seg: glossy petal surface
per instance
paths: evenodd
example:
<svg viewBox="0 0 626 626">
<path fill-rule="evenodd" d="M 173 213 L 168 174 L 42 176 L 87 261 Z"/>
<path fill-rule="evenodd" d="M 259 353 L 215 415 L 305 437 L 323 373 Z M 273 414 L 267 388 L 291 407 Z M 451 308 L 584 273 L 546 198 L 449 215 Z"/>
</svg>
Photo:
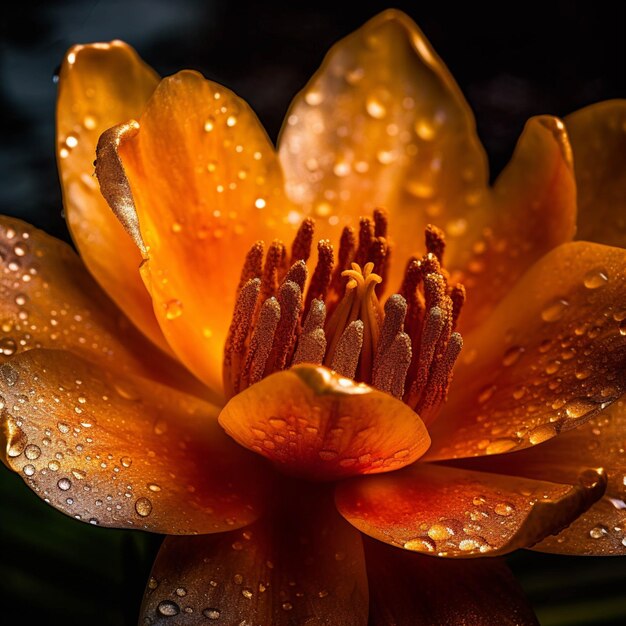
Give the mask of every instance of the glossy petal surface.
<svg viewBox="0 0 626 626">
<path fill-rule="evenodd" d="M 624 524 L 626 505 L 626 461 L 624 453 L 626 446 L 626 401 L 622 398 L 578 428 L 569 431 L 536 447 L 515 454 L 464 460 L 463 464 L 467 467 L 489 471 L 497 471 L 535 478 L 570 482 L 580 475 L 584 481 L 593 478 L 595 468 L 603 468 L 608 478 L 608 484 L 604 496 L 570 525 L 555 537 L 548 537 L 534 547 L 538 550 L 563 554 L 577 554 L 605 556 L 626 554 L 626 534 Z"/>
<path fill-rule="evenodd" d="M 280 137 L 279 152 L 291 198 L 323 224 L 325 233 L 335 232 L 337 241 L 342 227 L 348 223 L 354 224 L 374 207 L 383 206 L 390 211 L 390 236 L 396 244 L 396 281 L 403 268 L 405 256 L 420 248 L 424 226 L 438 217 L 448 222 L 465 215 L 467 195 L 483 192 L 487 181 L 487 167 L 484 152 L 476 136 L 474 118 L 457 85 L 416 25 L 404 14 L 391 10 L 380 14 L 331 49 L 322 66 L 292 104 Z"/>
<path fill-rule="evenodd" d="M 287 473 L 315 480 L 330 480 L 355 475 L 393 471 L 413 462 L 427 450 L 430 441 L 424 423 L 407 405 L 387 394 L 340 376 L 323 367 L 302 365 L 269 376 L 231 399 L 219 415 L 219 421 L 229 435 L 242 445 L 266 457 Z"/>
<path fill-rule="evenodd" d="M 459 277 L 469 293 L 459 322 L 461 331 L 478 326 L 532 264 L 553 248 L 573 238 L 576 226 L 576 194 L 571 151 L 564 125 L 559 119 L 549 116 L 539 116 L 529 120 L 519 140 L 511 161 L 496 181 L 492 191 L 474 215 L 468 217 L 466 231 L 457 237 L 449 237 L 449 265 L 460 271 Z"/>
<path fill-rule="evenodd" d="M 389 547 L 371 540 L 365 541 L 370 597 L 370 626 L 435 626 L 459 624 L 470 624 L 474 626 L 538 626 L 537 621 L 530 606 L 524 597 L 523 591 L 502 559 L 479 559 L 463 562 L 429 558 Z"/>
<path fill-rule="evenodd" d="M 230 322 L 237 284 L 247 250 L 258 239 L 270 240 L 292 232 L 293 226 L 286 223 L 287 211 L 282 195 L 282 174 L 272 146 L 251 109 L 233 93 L 192 71 L 184 71 L 162 81 L 141 116 L 139 130 L 118 138 L 124 172 L 132 191 L 132 198 L 123 199 L 135 205 L 147 257 L 142 269 L 144 279 L 154 301 L 155 312 L 165 335 L 176 354 L 202 380 L 214 388 L 221 386 L 221 364 L 224 338 Z"/>
<path fill-rule="evenodd" d="M 387 476 L 363 477 L 342 483 L 337 487 L 336 500 L 340 513 L 361 531 L 384 542 L 410 550 L 450 557 L 460 557 L 502 554 L 531 545 L 568 524 L 602 495 L 605 484 L 600 477 L 592 484 L 567 485 L 422 463 L 416 464 Z"/>
<path fill-rule="evenodd" d="M 154 316 L 150 297 L 140 277 L 139 268 L 142 259 L 132 240 L 123 229 L 100 193 L 97 180 L 93 176 L 96 147 L 100 134 L 111 126 L 140 115 L 160 78 L 144 63 L 132 48 L 119 41 L 106 43 L 73 46 L 67 53 L 60 71 L 57 110 L 57 155 L 68 224 L 77 247 L 86 265 L 99 283 L 137 326 L 158 345 L 167 349 L 165 341 Z"/>
<path fill-rule="evenodd" d="M 578 426 L 621 396 L 626 383 L 626 251 L 592 243 L 576 242 L 561 246 L 546 256 L 533 267 L 475 332 L 466 337 L 463 352 L 456 368 L 448 403 L 430 429 L 433 444 L 427 455 L 430 460 L 504 453 L 541 443 L 561 432 Z"/>
<path fill-rule="evenodd" d="M 574 161 L 578 194 L 578 204 L 579 210 L 577 238 L 626 248 L 626 100 L 613 100 L 592 105 L 569 115 L 565 120 L 574 153 Z"/>
<path fill-rule="evenodd" d="M 119 370 L 158 379 L 169 384 L 178 384 L 197 392 L 198 384 L 177 364 L 156 348 L 138 332 L 108 298 L 92 278 L 79 258 L 68 245 L 19 220 L 2 216 L 0 220 L 0 360 L 5 360 L 18 352 L 34 348 L 47 348 L 69 350 L 93 361 L 101 362 Z"/>
<path fill-rule="evenodd" d="M 488 186 L 486 158 L 476 135 L 474 118 L 460 90 L 417 26 L 405 14 L 387 10 L 331 49 L 321 68 L 291 106 L 280 140 L 280 156 L 286 176 L 288 194 L 303 210 L 317 218 L 323 234 L 337 239 L 342 226 L 380 205 L 390 211 L 389 236 L 395 252 L 391 272 L 392 284 L 398 285 L 408 255 L 422 252 L 423 230 L 429 222 L 438 225 L 447 235 L 446 267 L 462 272 L 469 288 L 468 311 L 464 316 L 465 329 L 479 321 L 479 304 L 490 309 L 534 261 L 553 247 L 572 238 L 575 225 L 575 194 L 569 146 L 561 121 L 545 115 L 528 123 L 511 163 L 492 191 Z"/>
<path fill-rule="evenodd" d="M 142 617 L 152 624 L 170 624 L 172 615 L 176 615 L 176 624 L 187 626 L 198 624 L 271 624 L 275 626 L 302 624 L 309 626 L 365 626 L 368 622 L 367 584 L 361 536 L 335 512 L 332 502 L 322 503 L 310 489 L 301 496 L 289 499 L 290 505 L 264 520 L 239 531 L 210 537 L 168 537 L 163 544 L 152 571 L 142 609 Z"/>
<path fill-rule="evenodd" d="M 22 477 L 30 488 L 56 508 L 83 521 L 107 526 L 143 529 L 161 533 L 184 534 L 220 532 L 245 525 L 256 519 L 263 496 L 261 468 L 254 457 L 229 441 L 216 423 L 217 407 L 148 381 L 122 376 L 87 362 L 68 352 L 44 350 L 32 350 L 16 356 L 0 367 L 0 391 L 3 407 L 0 435 L 2 439 L 2 460 Z"/>
</svg>

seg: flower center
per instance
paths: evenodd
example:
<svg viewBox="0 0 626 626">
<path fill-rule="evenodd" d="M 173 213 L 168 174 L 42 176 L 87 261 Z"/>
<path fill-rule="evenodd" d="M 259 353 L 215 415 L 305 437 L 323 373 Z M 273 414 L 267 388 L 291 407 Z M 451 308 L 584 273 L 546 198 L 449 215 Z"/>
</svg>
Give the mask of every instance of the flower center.
<svg viewBox="0 0 626 626">
<path fill-rule="evenodd" d="M 327 239 L 318 241 L 318 260 L 310 280 L 306 264 L 310 256 L 316 223 L 310 217 L 304 220 L 295 236 L 289 256 L 283 242 L 276 240 L 266 250 L 263 241 L 256 241 L 246 256 L 238 288 L 235 308 L 225 347 L 223 373 L 227 396 L 231 397 L 270 374 L 300 363 L 324 365 L 346 377 L 367 383 L 404 401 L 428 423 L 445 399 L 453 368 L 462 346 L 462 338 L 455 328 L 465 297 L 465 288 L 460 284 L 450 286 L 448 274 L 442 266 L 445 245 L 443 233 L 433 225 L 426 228 L 426 255 L 408 259 L 400 290 L 388 297 L 383 307 L 378 299 L 377 288 L 381 294 L 386 286 L 390 252 L 387 236 L 387 216 L 377 209 L 372 218 L 360 218 L 358 238 L 351 226 L 343 229 L 336 261 L 333 247 Z"/>
</svg>

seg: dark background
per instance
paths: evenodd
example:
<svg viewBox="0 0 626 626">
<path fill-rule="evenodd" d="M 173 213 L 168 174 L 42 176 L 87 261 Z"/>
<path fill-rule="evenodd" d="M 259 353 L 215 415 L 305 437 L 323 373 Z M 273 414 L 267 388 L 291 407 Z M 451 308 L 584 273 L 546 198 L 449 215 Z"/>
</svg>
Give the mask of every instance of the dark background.
<svg viewBox="0 0 626 626">
<path fill-rule="evenodd" d="M 163 76 L 183 68 L 194 68 L 234 90 L 252 105 L 274 140 L 289 102 L 316 69 L 330 45 L 390 4 L 359 1 L 357 10 L 347 10 L 347 3 L 335 2 L 331 9 L 315 4 L 249 4 L 195 0 L 161 0 L 33 2 L 14 1 L 2 9 L 0 49 L 0 212 L 22 218 L 64 239 L 68 238 L 61 211 L 61 199 L 54 158 L 54 74 L 66 49 L 73 44 L 124 38 Z M 504 167 L 527 118 L 544 112 L 561 116 L 598 100 L 626 96 L 626 3 L 557 1 L 549 2 L 452 3 L 432 2 L 394 3 L 414 18 L 451 70 L 475 112 L 479 132 L 489 155 L 492 177 Z M 157 536 L 95 528 L 70 520 L 40 502 L 19 479 L 0 466 L 0 620 L 65 624 L 134 625 L 146 576 L 161 539 Z M 523 552 L 509 558 L 544 625 L 626 624 L 626 560 L 559 557 Z"/>
</svg>

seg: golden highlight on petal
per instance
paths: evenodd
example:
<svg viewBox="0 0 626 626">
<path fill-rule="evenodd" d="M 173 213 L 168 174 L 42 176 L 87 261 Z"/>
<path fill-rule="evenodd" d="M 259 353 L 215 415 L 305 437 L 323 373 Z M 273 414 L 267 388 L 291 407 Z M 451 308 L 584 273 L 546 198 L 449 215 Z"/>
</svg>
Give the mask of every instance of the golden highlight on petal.
<svg viewBox="0 0 626 626">
<path fill-rule="evenodd" d="M 124 231 L 101 195 L 96 180 L 93 176 L 96 145 L 102 132 L 114 125 L 139 116 L 160 79 L 139 57 L 131 47 L 119 41 L 112 42 L 73 46 L 67 53 L 60 71 L 57 107 L 57 157 L 68 224 L 74 241 L 90 272 L 137 327 L 162 349 L 169 350 L 154 316 L 150 299 L 139 274 L 139 268 L 142 258 L 134 243 Z"/>
<path fill-rule="evenodd" d="M 228 439 L 217 424 L 217 407 L 144 379 L 128 377 L 89 363 L 68 352 L 30 349 L 0 366 L 0 392 L 3 404 L 0 424 L 5 445 L 0 454 L 4 463 L 19 474 L 36 494 L 67 515 L 92 524 L 122 528 L 134 528 L 169 534 L 189 534 L 222 532 L 249 524 L 259 516 L 264 498 L 265 473 L 258 460 Z"/>
<path fill-rule="evenodd" d="M 115 211 L 125 213 L 129 198 L 124 194 L 119 207 L 116 185 L 128 185 L 131 191 L 147 256 L 140 271 L 151 294 L 157 319 L 174 352 L 203 382 L 215 389 L 221 386 L 222 354 L 229 321 L 225 311 L 231 311 L 235 301 L 240 264 L 250 246 L 259 239 L 269 240 L 291 234 L 300 220 L 299 213 L 289 214 L 283 191 L 282 173 L 272 146 L 252 110 L 233 93 L 191 71 L 184 71 L 161 81 L 139 121 L 140 130 L 117 146 L 115 141 L 107 143 L 115 150 L 99 153 L 99 172 L 117 172 L 111 180 L 102 180 L 104 194 L 112 199 Z M 128 178 L 121 183 L 122 171 Z"/>
<path fill-rule="evenodd" d="M 494 558 L 457 561 L 430 558 L 391 548 L 377 541 L 365 540 L 370 596 L 370 626 L 439 626 L 451 624 L 470 624 L 474 626 L 538 626 L 538 622 L 519 585 L 503 559 Z"/>
<path fill-rule="evenodd" d="M 280 469 L 289 474 L 313 480 L 332 480 L 349 476 L 393 471 L 414 462 L 428 449 L 430 440 L 423 422 L 407 405 L 387 394 L 345 378 L 323 367 L 308 365 L 300 365 L 270 376 L 231 399 L 220 414 L 219 421 L 229 435 L 242 445 L 268 458 Z"/>
<path fill-rule="evenodd" d="M 476 331 L 465 337 L 465 347 L 455 371 L 455 378 L 448 401 L 436 421 L 429 429 L 433 443 L 427 455 L 428 460 L 499 454 L 539 444 L 563 432 L 579 426 L 618 399 L 626 388 L 626 250 L 583 242 L 564 244 L 548 254 L 532 268 Z"/>
<path fill-rule="evenodd" d="M 591 105 L 566 117 L 565 122 L 574 153 L 574 162 L 578 195 L 578 222 L 577 239 L 587 240 L 626 248 L 626 100 L 612 100 Z"/>
<path fill-rule="evenodd" d="M 141 615 L 153 625 L 170 624 L 173 615 L 178 626 L 201 624 L 259 624 L 277 626 L 290 626 L 294 624 L 364 626 L 368 623 L 368 592 L 361 535 L 338 515 L 330 499 L 310 488 L 303 492 L 293 485 L 281 494 L 286 502 L 258 523 L 235 532 L 208 537 L 167 537 L 159 553 L 147 585 Z"/>
<path fill-rule="evenodd" d="M 68 245 L 17 219 L 0 216 L 0 362 L 18 353 L 35 348 L 62 349 L 72 351 L 86 359 L 114 367 L 121 372 L 144 376 L 186 389 L 195 394 L 207 394 L 187 371 L 151 344 L 128 320 L 107 297 L 90 275 L 81 261 Z"/>
<path fill-rule="evenodd" d="M 570 485 L 467 470 L 424 463 L 417 463 L 391 475 L 360 478 L 342 483 L 337 487 L 336 500 L 340 513 L 357 528 L 372 537 L 402 548 L 443 557 L 464 557 L 502 554 L 530 546 L 567 525 L 603 494 L 606 483 L 602 474 L 598 474 L 595 481 Z"/>
</svg>

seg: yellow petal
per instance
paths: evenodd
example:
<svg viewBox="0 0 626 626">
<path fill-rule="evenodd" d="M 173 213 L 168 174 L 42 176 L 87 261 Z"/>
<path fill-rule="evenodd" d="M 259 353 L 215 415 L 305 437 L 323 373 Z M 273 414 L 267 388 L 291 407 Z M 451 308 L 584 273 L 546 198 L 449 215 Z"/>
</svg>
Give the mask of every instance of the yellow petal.
<svg viewBox="0 0 626 626">
<path fill-rule="evenodd" d="M 580 110 L 568 116 L 565 121 L 572 145 L 578 193 L 578 225 L 577 238 L 617 246 L 626 247 L 626 100 L 614 100 L 595 104 Z"/>
<path fill-rule="evenodd" d="M 0 220 L 0 362 L 16 353 L 34 348 L 48 348 L 69 350 L 89 359 L 117 369 L 122 372 L 144 376 L 203 395 L 207 393 L 182 367 L 151 344 L 128 320 L 108 298 L 87 271 L 80 259 L 68 245 L 19 220 L 2 216 Z"/>
<path fill-rule="evenodd" d="M 467 337 L 453 380 L 449 399 L 436 421 L 429 429 L 433 442 L 426 456 L 429 460 L 505 453 L 541 443 L 562 432 L 575 428 L 619 398 L 626 387 L 626 250 L 584 242 L 573 242 L 559 247 L 544 257 L 529 271 L 478 329 Z"/>
<path fill-rule="evenodd" d="M 229 324 L 242 265 L 247 251 L 256 240 L 263 238 L 267 244 L 275 237 L 290 233 L 294 227 L 286 222 L 287 211 L 282 192 L 282 174 L 272 146 L 252 110 L 232 92 L 205 79 L 196 72 L 184 71 L 161 82 L 142 115 L 138 132 L 136 124 L 105 135 L 98 153 L 98 167 L 107 172 L 106 180 L 98 173 L 105 194 L 118 199 L 112 203 L 115 212 L 128 214 L 128 203 L 134 203 L 147 258 L 142 267 L 142 275 L 152 295 L 157 319 L 174 352 L 201 380 L 215 388 L 220 385 L 223 343 Z M 122 185 L 129 183 L 132 196 L 120 198 L 115 182 Z M 118 146 L 121 163 L 116 162 Z"/>
<path fill-rule="evenodd" d="M 364 384 L 358 384 L 325 368 L 311 365 L 302 365 L 271 375 L 232 398 L 220 413 L 219 421 L 229 435 L 242 445 L 268 458 L 287 473 L 313 480 L 331 480 L 348 476 L 392 471 L 410 464 L 425 453 L 430 442 L 426 428 L 419 416 L 400 400 Z"/>
<path fill-rule="evenodd" d="M 154 316 L 150 299 L 138 271 L 142 258 L 132 241 L 124 231 L 99 192 L 97 180 L 93 177 L 96 146 L 101 133 L 113 125 L 140 114 L 159 81 L 155 72 L 143 62 L 132 48 L 119 41 L 73 46 L 66 55 L 60 72 L 57 108 L 57 154 L 67 220 L 72 236 L 81 255 L 90 272 L 126 314 L 151 340 L 164 349 L 168 349 Z"/>
<path fill-rule="evenodd" d="M 492 191 L 489 187 L 485 155 L 476 135 L 474 118 L 456 83 L 415 24 L 399 11 L 385 11 L 331 49 L 319 71 L 291 105 L 280 139 L 280 156 L 286 176 L 288 194 L 304 211 L 318 218 L 322 235 L 338 238 L 340 227 L 379 206 L 388 209 L 390 241 L 394 250 L 391 271 L 391 283 L 397 287 L 408 256 L 422 250 L 424 226 L 432 222 L 447 234 L 446 266 L 463 274 L 468 284 L 468 308 L 463 324 L 467 329 L 481 314 L 471 309 L 479 302 L 491 308 L 533 262 L 554 246 L 573 238 L 575 219 L 575 198 L 569 146 L 561 121 L 545 116 L 530 120 L 511 163 Z"/>
<path fill-rule="evenodd" d="M 45 350 L 32 350 L 14 357 L 0 367 L 0 393 L 4 401 L 0 423 L 1 457 L 4 463 L 20 474 L 30 488 L 57 509 L 82 521 L 106 526 L 142 529 L 161 533 L 184 534 L 221 532 L 249 524 L 257 518 L 264 496 L 262 468 L 254 457 L 229 440 L 222 432 L 216 420 L 218 410 L 215 406 L 143 379 L 128 377 L 89 363 L 68 352 Z"/>
<path fill-rule="evenodd" d="M 461 557 L 502 554 L 531 545 L 567 525 L 602 495 L 605 483 L 599 475 L 594 483 L 570 485 L 474 471 L 419 462 L 390 475 L 362 477 L 341 483 L 337 488 L 336 501 L 340 513 L 358 529 L 370 536 L 395 546 L 444 557 Z"/>
<path fill-rule="evenodd" d="M 365 545 L 368 568 L 368 578 L 370 594 L 370 626 L 436 626 L 458 624 L 470 624 L 474 626 L 539 626 L 534 614 L 513 574 L 502 559 L 494 558 L 457 561 L 430 558 L 391 548 L 377 541 L 365 540 Z"/>
<path fill-rule="evenodd" d="M 188 537 L 167 537 L 159 553 L 148 583 L 141 613 L 142 618 L 152 624 L 171 624 L 171 616 L 176 616 L 175 623 L 182 626 L 196 624 L 259 624 L 277 626 L 290 626 L 294 624 L 364 626 L 368 623 L 368 597 L 364 555 L 360 534 L 338 515 L 330 499 L 324 499 L 309 485 L 304 488 L 301 484 L 282 493 L 285 504 L 259 522 L 242 530 L 216 536 Z"/>
</svg>

